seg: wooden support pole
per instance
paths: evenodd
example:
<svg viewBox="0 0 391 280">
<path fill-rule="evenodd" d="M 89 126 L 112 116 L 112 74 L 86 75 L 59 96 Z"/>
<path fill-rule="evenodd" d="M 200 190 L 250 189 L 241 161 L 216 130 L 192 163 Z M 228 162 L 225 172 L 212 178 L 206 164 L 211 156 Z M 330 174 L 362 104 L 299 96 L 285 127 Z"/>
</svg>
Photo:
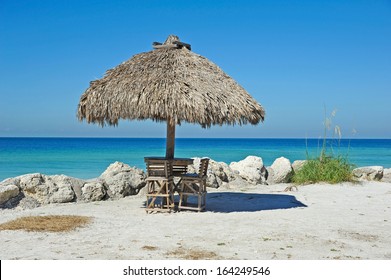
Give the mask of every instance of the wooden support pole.
<svg viewBox="0 0 391 280">
<path fill-rule="evenodd" d="M 168 159 L 172 159 L 174 158 L 175 142 L 175 121 L 170 118 L 168 118 L 167 121 L 167 130 L 166 149 L 166 158 Z"/>
</svg>

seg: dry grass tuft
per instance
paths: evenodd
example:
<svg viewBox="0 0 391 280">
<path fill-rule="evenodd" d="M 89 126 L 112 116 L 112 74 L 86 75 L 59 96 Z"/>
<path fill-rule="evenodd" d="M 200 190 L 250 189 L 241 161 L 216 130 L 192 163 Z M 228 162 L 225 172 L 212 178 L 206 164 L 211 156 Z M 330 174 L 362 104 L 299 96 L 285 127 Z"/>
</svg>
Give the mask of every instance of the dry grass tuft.
<svg viewBox="0 0 391 280">
<path fill-rule="evenodd" d="M 24 230 L 30 232 L 68 232 L 80 227 L 84 226 L 90 223 L 92 219 L 91 217 L 80 216 L 64 215 L 51 215 L 47 216 L 35 216 L 23 217 L 1 224 L 0 225 L 0 230 Z"/>
<path fill-rule="evenodd" d="M 186 249 L 181 247 L 177 249 L 168 253 L 168 255 L 174 256 L 180 259 L 191 260 L 212 260 L 219 259 L 219 256 L 214 252 L 204 250 L 190 249 Z"/>
</svg>

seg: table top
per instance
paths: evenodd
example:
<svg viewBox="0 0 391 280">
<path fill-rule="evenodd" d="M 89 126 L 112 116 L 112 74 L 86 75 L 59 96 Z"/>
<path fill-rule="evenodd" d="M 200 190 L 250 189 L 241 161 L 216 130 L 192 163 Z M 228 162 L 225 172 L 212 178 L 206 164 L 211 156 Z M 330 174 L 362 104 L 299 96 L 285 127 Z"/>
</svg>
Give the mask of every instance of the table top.
<svg viewBox="0 0 391 280">
<path fill-rule="evenodd" d="M 172 160 L 176 163 L 181 162 L 190 164 L 193 163 L 193 159 L 191 158 L 178 158 L 168 159 L 164 157 L 146 157 L 145 156 L 144 161 L 153 160 L 159 160 L 163 161 L 168 160 Z"/>
</svg>

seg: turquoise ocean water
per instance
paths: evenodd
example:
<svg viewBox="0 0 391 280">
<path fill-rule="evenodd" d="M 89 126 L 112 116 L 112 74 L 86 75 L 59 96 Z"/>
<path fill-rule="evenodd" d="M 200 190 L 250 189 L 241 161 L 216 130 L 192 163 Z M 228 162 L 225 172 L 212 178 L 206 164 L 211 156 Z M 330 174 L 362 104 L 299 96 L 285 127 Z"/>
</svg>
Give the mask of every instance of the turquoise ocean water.
<svg viewBox="0 0 391 280">
<path fill-rule="evenodd" d="M 144 169 L 144 156 L 165 156 L 165 138 L 0 138 L 0 181 L 6 178 L 29 173 L 60 174 L 87 179 L 99 176 L 112 162 L 119 161 Z M 233 161 L 238 161 L 249 155 L 261 156 L 266 165 L 271 165 L 276 158 L 283 156 L 291 160 L 306 159 L 306 151 L 312 156 L 316 156 L 319 152 L 322 142 L 317 139 L 225 139 L 189 139 L 181 138 L 176 140 L 175 157 L 202 157 L 206 156 L 218 161 L 229 163 Z M 352 140 L 342 140 L 340 144 L 330 140 L 328 146 L 332 145 L 334 153 L 347 156 L 352 163 L 358 166 L 380 165 L 391 169 L 391 139 L 354 139 Z"/>
</svg>

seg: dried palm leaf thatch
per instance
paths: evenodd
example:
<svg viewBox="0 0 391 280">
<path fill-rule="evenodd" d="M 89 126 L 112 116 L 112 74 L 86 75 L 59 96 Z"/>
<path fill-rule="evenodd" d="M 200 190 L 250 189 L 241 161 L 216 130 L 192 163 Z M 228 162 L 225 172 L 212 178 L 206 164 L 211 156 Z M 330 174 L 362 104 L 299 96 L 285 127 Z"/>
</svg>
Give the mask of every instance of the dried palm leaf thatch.
<svg viewBox="0 0 391 280">
<path fill-rule="evenodd" d="M 256 124 L 264 120 L 265 110 L 237 83 L 212 62 L 190 50 L 190 45 L 179 42 L 178 36 L 170 35 L 164 44 L 154 43 L 154 50 L 136 55 L 114 68 L 107 71 L 103 78 L 90 83 L 90 87 L 82 94 L 78 107 L 78 117 L 80 121 L 85 120 L 89 123 L 97 123 L 101 125 L 117 125 L 119 119 L 140 120 L 151 119 L 155 121 L 164 121 L 169 120 L 175 124 L 181 124 L 182 121 L 190 123 L 197 123 L 207 128 L 212 125 L 235 124 Z"/>
</svg>

